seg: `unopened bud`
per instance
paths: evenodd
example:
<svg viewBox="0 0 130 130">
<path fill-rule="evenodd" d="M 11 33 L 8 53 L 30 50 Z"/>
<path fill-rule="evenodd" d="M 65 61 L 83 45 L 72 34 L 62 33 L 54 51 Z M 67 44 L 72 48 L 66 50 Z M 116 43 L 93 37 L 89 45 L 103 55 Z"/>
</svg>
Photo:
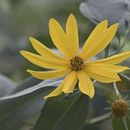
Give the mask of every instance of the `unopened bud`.
<svg viewBox="0 0 130 130">
<path fill-rule="evenodd" d="M 123 100 L 120 99 L 115 101 L 112 103 L 112 110 L 116 117 L 122 118 L 122 117 L 126 115 L 128 111 L 128 107 L 129 107 L 127 102 Z"/>
</svg>

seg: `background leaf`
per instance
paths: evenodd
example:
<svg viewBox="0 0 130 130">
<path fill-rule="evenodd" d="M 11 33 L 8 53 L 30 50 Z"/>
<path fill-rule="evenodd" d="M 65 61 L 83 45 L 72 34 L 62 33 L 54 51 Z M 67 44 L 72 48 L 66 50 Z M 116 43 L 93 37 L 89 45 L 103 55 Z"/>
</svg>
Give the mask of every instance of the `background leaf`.
<svg viewBox="0 0 130 130">
<path fill-rule="evenodd" d="M 2 75 L 0 75 L 0 97 L 7 95 L 12 92 L 16 85 L 15 85 L 13 81 L 12 81 L 6 77 Z"/>
<path fill-rule="evenodd" d="M 89 100 L 87 96 L 83 95 L 77 95 L 72 98 L 73 99 L 65 100 L 60 101 L 62 100 L 55 98 L 57 99 L 52 99 L 48 100 L 42 111 L 42 113 L 34 129 L 32 130 L 79 130 L 81 126 L 82 126 L 85 121 L 87 117 L 89 102 Z"/>
<path fill-rule="evenodd" d="M 81 130 L 99 130 L 99 128 L 92 124 L 85 124 L 82 128 Z"/>
<path fill-rule="evenodd" d="M 106 20 L 104 19 L 108 19 L 110 25 L 111 24 L 116 23 L 116 22 L 120 23 L 120 28 L 119 32 L 124 32 L 125 30 L 125 22 L 128 18 L 129 20 L 130 12 L 130 1 L 128 0 L 123 1 L 125 0 L 84 0 L 86 1 L 82 2 L 81 1 L 80 8 L 81 13 L 91 21 L 96 24 L 101 21 Z"/>
<path fill-rule="evenodd" d="M 129 83 L 130 85 L 130 79 L 127 75 L 123 74 L 119 74 L 119 75 L 121 79 L 121 81 L 117 82 L 118 88 L 123 90 L 127 90 L 130 89 Z"/>
</svg>

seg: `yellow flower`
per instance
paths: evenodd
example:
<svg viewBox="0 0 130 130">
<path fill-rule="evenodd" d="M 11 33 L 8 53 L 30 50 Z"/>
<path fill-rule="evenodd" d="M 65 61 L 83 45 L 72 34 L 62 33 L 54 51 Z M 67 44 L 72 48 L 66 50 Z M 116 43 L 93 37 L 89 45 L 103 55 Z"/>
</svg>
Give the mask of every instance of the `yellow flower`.
<svg viewBox="0 0 130 130">
<path fill-rule="evenodd" d="M 49 79 L 54 78 L 65 77 L 64 81 L 53 91 L 45 98 L 56 96 L 57 96 L 63 93 L 72 93 L 74 89 L 76 84 L 78 83 L 79 89 L 81 92 L 87 95 L 91 98 L 93 97 L 95 92 L 91 78 L 104 83 L 108 83 L 118 81 L 120 80 L 120 78 L 117 74 L 129 68 L 125 66 L 120 66 L 114 65 L 121 62 L 130 56 L 130 52 L 125 52 L 108 58 L 94 61 L 90 61 L 90 59 L 103 50 L 110 42 L 113 38 L 117 30 L 118 26 L 118 24 L 114 24 L 109 27 L 107 27 L 108 25 L 108 21 L 106 20 L 98 24 L 92 32 L 89 37 L 85 42 L 85 43 L 80 53 L 79 48 L 79 46 L 78 29 L 76 21 L 74 16 L 71 14 L 68 19 L 66 25 L 66 32 L 64 32 L 64 31 L 60 25 L 55 19 L 51 19 L 49 23 L 49 29 L 50 35 L 54 44 L 57 48 L 63 55 L 63 56 L 57 54 L 49 49 L 41 43 L 35 39 L 34 38 L 30 38 L 30 40 L 34 49 L 38 52 L 38 54 L 30 53 L 32 52 L 22 51 L 20 52 L 24 57 L 34 64 L 44 68 L 51 69 L 50 71 L 39 71 L 27 70 L 30 74 L 39 79 Z"/>
</svg>

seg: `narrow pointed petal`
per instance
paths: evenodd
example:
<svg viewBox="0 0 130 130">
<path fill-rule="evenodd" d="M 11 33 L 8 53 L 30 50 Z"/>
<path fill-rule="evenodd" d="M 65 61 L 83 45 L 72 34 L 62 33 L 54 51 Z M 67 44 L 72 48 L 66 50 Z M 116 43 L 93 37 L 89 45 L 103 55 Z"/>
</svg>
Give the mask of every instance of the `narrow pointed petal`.
<svg viewBox="0 0 130 130">
<path fill-rule="evenodd" d="M 88 40 L 86 40 L 81 53 L 80 55 L 81 57 L 85 57 L 86 53 L 86 49 L 87 51 L 90 45 L 95 46 L 95 45 L 99 38 L 105 30 L 106 30 L 108 25 L 108 21 L 106 20 L 104 20 L 104 21 L 98 24 L 87 39 Z"/>
<path fill-rule="evenodd" d="M 111 26 L 102 33 L 102 35 L 98 36 L 97 35 L 98 39 L 96 42 L 95 40 L 91 43 L 89 43 L 85 50 L 83 51 L 85 52 L 81 52 L 81 57 L 85 59 L 86 60 L 90 59 L 91 58 L 100 52 L 105 48 L 106 48 L 113 38 L 114 37 L 118 27 L 118 24 L 115 24 Z"/>
<path fill-rule="evenodd" d="M 46 79 L 57 78 L 65 76 L 65 75 L 71 71 L 70 69 L 61 69 L 63 70 L 59 70 L 45 71 L 39 71 L 27 70 L 27 72 L 28 72 L 33 76 L 39 79 Z"/>
<path fill-rule="evenodd" d="M 130 51 L 128 52 L 126 52 L 115 55 L 104 59 L 93 61 L 91 62 L 93 63 L 97 63 L 110 64 L 117 64 L 121 62 L 130 57 Z"/>
<path fill-rule="evenodd" d="M 50 35 L 52 39 L 52 41 L 53 41 L 55 46 L 63 53 L 65 57 L 70 59 L 71 57 L 72 59 L 72 56 L 69 49 L 67 44 L 67 40 L 66 35 L 64 31 L 60 25 L 56 20 L 52 19 L 51 19 L 49 23 L 49 29 Z"/>
<path fill-rule="evenodd" d="M 91 98 L 94 96 L 95 92 L 93 84 L 91 80 L 88 76 L 84 71 L 80 71 L 76 74 L 78 75 L 79 83 L 79 88 L 81 92 L 87 95 Z"/>
<path fill-rule="evenodd" d="M 73 57 L 76 55 L 78 55 L 79 45 L 78 30 L 78 26 L 75 18 L 74 15 L 71 14 L 68 19 L 67 21 L 66 28 L 66 34 L 68 42 L 68 46 L 70 49 L 71 53 Z"/>
<path fill-rule="evenodd" d="M 62 89 L 63 92 L 66 93 L 72 93 L 74 89 L 77 82 L 77 77 L 76 72 L 72 71 L 71 73 L 66 76 L 65 81 L 66 81 L 63 88 Z"/>
<path fill-rule="evenodd" d="M 30 36 L 30 40 L 34 49 L 43 57 L 45 58 L 49 58 L 51 60 L 59 61 L 63 63 L 64 63 L 68 62 L 62 57 L 58 55 L 54 52 L 52 51 L 48 48 L 42 44 L 42 43 L 35 39 L 31 37 Z"/>
<path fill-rule="evenodd" d="M 108 64 L 92 64 L 90 63 L 89 65 L 89 63 L 85 65 L 84 69 L 85 71 L 88 75 L 90 77 L 96 80 L 101 82 L 108 83 L 112 82 L 119 81 L 121 80 L 119 76 L 118 77 L 118 73 L 123 71 L 129 68 L 124 66 L 119 66 Z"/>
<path fill-rule="evenodd" d="M 41 67 L 46 68 L 58 69 L 63 68 L 65 68 L 69 65 L 60 62 L 56 62 L 47 58 L 44 58 L 39 55 L 31 53 L 31 52 L 24 51 L 20 51 L 21 55 L 22 55 L 28 60 L 32 63 Z"/>
<path fill-rule="evenodd" d="M 48 95 L 43 98 L 46 99 L 50 97 L 53 97 L 58 96 L 63 93 L 62 90 L 63 84 L 64 86 L 64 80 L 59 86 Z"/>
</svg>

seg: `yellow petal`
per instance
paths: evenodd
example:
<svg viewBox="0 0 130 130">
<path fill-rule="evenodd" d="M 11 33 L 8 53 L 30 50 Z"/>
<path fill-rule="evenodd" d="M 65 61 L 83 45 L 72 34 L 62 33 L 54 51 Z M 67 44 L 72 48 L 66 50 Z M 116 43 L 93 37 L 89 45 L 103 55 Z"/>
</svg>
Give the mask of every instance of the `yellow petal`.
<svg viewBox="0 0 130 130">
<path fill-rule="evenodd" d="M 76 20 L 74 16 L 74 15 L 71 14 L 68 19 L 67 21 L 66 28 L 66 34 L 68 42 L 69 43 L 67 43 L 69 48 L 70 48 L 71 53 L 73 57 L 76 55 L 78 55 L 79 43 L 78 32 L 78 28 Z"/>
<path fill-rule="evenodd" d="M 71 59 L 69 58 L 73 58 L 72 57 L 67 44 L 67 40 L 66 35 L 64 31 L 60 25 L 56 20 L 52 19 L 51 19 L 49 23 L 49 29 L 50 35 L 52 39 L 52 41 L 53 41 L 55 46 L 63 53 L 65 57 Z"/>
<path fill-rule="evenodd" d="M 93 84 L 91 80 L 88 76 L 84 71 L 78 71 L 77 75 L 78 73 L 79 84 L 79 88 L 81 92 L 87 95 L 91 98 L 94 96 L 95 92 Z"/>
<path fill-rule="evenodd" d="M 98 24 L 87 39 L 88 40 L 86 40 L 81 53 L 80 55 L 81 57 L 85 57 L 86 53 L 86 49 L 87 51 L 90 45 L 92 46 L 96 46 L 95 45 L 99 38 L 98 37 L 102 35 L 102 33 L 106 30 L 108 25 L 108 21 L 106 20 L 104 20 L 104 21 Z"/>
<path fill-rule="evenodd" d="M 117 64 L 121 62 L 130 57 L 130 52 L 126 52 L 122 53 L 112 56 L 108 58 L 103 59 L 94 61 L 91 62 L 93 63 L 97 63 L 110 64 Z"/>
<path fill-rule="evenodd" d="M 54 52 L 52 51 L 48 48 L 42 44 L 42 43 L 35 39 L 31 37 L 30 36 L 30 40 L 34 49 L 43 57 L 45 58 L 49 58 L 51 60 L 57 60 L 63 63 L 64 63 L 68 62 L 62 57 L 58 55 Z"/>
<path fill-rule="evenodd" d="M 48 95 L 43 98 L 46 99 L 50 97 L 54 97 L 59 95 L 63 93 L 62 90 L 63 84 L 64 86 L 64 80 L 59 86 Z"/>
<path fill-rule="evenodd" d="M 30 52 L 24 51 L 20 51 L 21 55 L 22 55 L 28 60 L 34 64 L 44 68 L 49 68 L 58 69 L 67 67 L 68 65 L 63 63 L 57 62 L 54 61 L 47 58 L 41 57 L 40 55 L 34 54 Z"/>
<path fill-rule="evenodd" d="M 118 73 L 127 69 L 128 69 L 128 67 L 122 66 L 118 66 L 107 64 L 89 64 L 89 63 L 85 65 L 84 69 L 87 74 L 88 74 L 88 76 L 96 80 L 101 82 L 108 83 L 116 81 L 120 81 L 121 80 L 119 76 L 118 77 Z"/>
<path fill-rule="evenodd" d="M 98 41 L 97 38 L 95 42 L 95 40 L 91 43 L 88 44 L 88 47 L 86 47 L 86 51 L 85 49 L 82 55 L 82 59 L 83 57 L 86 61 L 87 60 L 91 58 L 100 52 L 105 48 L 106 48 L 113 38 L 117 30 L 118 26 L 118 24 L 115 24 L 111 26 L 102 33 L 102 35 L 96 37 L 98 37 Z"/>
<path fill-rule="evenodd" d="M 67 75 L 65 79 L 66 82 L 65 83 L 63 87 L 62 91 L 66 93 L 72 93 L 77 82 L 77 77 L 76 72 L 73 71 Z"/>
<path fill-rule="evenodd" d="M 27 70 L 27 72 L 28 72 L 35 77 L 39 79 L 45 79 L 58 78 L 64 76 L 72 70 L 69 69 L 61 69 L 63 70 L 59 70 L 45 71 L 39 71 Z"/>
</svg>

